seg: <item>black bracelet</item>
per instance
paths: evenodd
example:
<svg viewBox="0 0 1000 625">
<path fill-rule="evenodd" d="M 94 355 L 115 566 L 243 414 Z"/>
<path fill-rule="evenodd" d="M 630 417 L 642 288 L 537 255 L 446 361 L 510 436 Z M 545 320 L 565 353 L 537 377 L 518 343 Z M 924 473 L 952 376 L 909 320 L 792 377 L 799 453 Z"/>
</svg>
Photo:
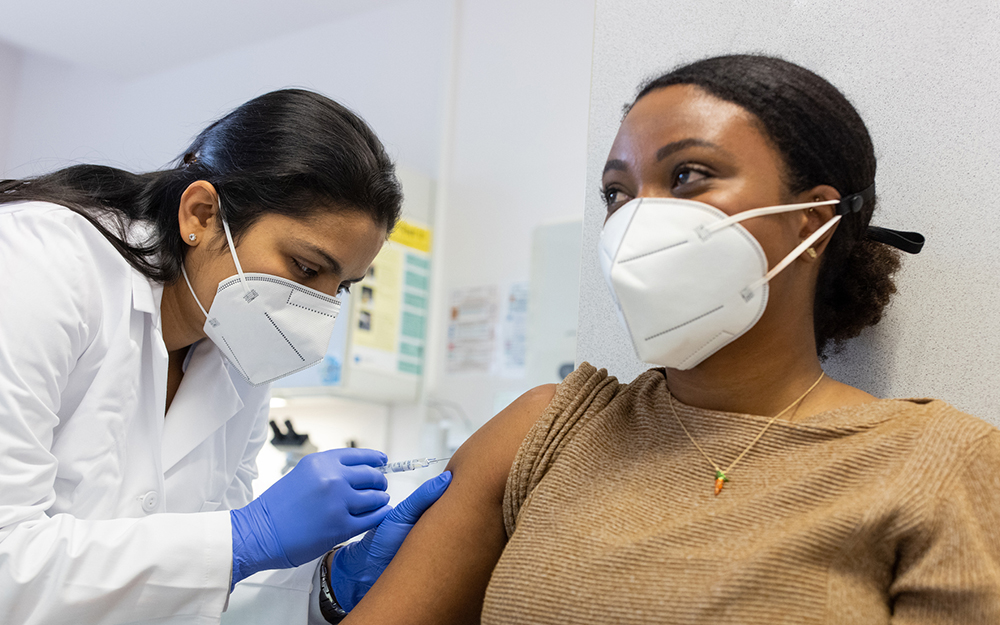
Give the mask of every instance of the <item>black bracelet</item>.
<svg viewBox="0 0 1000 625">
<path fill-rule="evenodd" d="M 335 625 L 340 623 L 348 614 L 338 603 L 332 591 L 329 580 L 329 574 L 327 566 L 327 556 L 324 556 L 321 562 L 320 569 L 320 581 L 321 591 L 319 595 L 319 605 L 321 613 L 327 622 Z M 335 554 L 336 548 L 330 553 Z"/>
</svg>

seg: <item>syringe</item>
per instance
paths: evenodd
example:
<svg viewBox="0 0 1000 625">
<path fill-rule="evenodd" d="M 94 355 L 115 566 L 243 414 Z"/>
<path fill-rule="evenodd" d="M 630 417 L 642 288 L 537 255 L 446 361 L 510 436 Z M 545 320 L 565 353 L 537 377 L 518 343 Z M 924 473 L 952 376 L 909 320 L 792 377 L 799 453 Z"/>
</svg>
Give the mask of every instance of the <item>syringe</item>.
<svg viewBox="0 0 1000 625">
<path fill-rule="evenodd" d="M 393 473 L 405 472 L 427 467 L 433 464 L 449 460 L 451 458 L 444 458 L 440 459 L 434 458 L 422 458 L 410 460 L 390 463 L 376 468 L 384 474 Z"/>
</svg>

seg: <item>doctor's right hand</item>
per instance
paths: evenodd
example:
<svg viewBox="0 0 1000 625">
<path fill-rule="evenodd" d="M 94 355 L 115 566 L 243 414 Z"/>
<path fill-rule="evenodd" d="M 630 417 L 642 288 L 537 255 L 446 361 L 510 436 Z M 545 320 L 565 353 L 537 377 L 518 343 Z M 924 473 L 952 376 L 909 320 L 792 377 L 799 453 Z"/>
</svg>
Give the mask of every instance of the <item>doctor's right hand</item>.
<svg viewBox="0 0 1000 625">
<path fill-rule="evenodd" d="M 248 505 L 231 511 L 233 543 L 233 562 L 232 585 L 258 571 L 297 566 L 321 556 L 338 544 L 379 524 L 390 511 L 386 477 L 374 467 L 386 464 L 387 457 L 381 452 L 365 449 L 345 448 L 316 453 L 306 456 L 286 475 Z"/>
</svg>

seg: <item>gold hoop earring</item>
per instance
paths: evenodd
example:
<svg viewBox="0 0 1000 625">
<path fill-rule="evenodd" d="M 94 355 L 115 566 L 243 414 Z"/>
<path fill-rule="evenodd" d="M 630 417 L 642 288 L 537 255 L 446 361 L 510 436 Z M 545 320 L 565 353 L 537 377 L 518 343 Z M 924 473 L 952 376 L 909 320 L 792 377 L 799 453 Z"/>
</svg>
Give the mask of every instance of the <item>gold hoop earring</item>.
<svg viewBox="0 0 1000 625">
<path fill-rule="evenodd" d="M 805 250 L 805 252 L 809 257 L 813 259 L 817 258 L 817 254 L 816 250 L 812 247 L 810 247 Z"/>
</svg>

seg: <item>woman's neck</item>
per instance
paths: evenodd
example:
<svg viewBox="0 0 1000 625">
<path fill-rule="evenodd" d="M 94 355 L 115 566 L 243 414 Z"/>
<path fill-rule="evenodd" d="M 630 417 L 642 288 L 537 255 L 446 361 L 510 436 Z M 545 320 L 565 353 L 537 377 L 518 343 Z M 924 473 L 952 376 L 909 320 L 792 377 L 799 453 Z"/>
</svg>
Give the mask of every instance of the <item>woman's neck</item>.
<svg viewBox="0 0 1000 625">
<path fill-rule="evenodd" d="M 788 315 L 765 315 L 753 329 L 694 368 L 685 371 L 670 369 L 667 374 L 669 389 L 678 400 L 688 405 L 719 411 L 761 415 L 775 415 L 795 401 L 815 382 L 822 372 L 817 354 L 811 318 L 794 319 Z M 822 383 L 810 396 L 821 389 Z"/>
<path fill-rule="evenodd" d="M 667 370 L 669 391 L 680 401 L 688 405 L 718 411 L 769 416 L 775 416 L 793 403 L 815 383 L 823 372 L 813 340 L 804 339 L 795 344 L 779 341 L 757 342 L 748 334 L 750 341 L 731 344 L 696 367 L 687 371 Z M 783 420 L 800 420 L 812 415 L 842 407 L 869 403 L 878 399 L 866 392 L 824 376 L 799 404 L 783 416 Z"/>
<path fill-rule="evenodd" d="M 160 309 L 162 333 L 168 353 L 172 353 L 186 348 L 206 336 L 203 330 L 204 317 L 200 310 L 196 308 L 187 286 L 182 279 L 169 284 L 164 285 Z M 193 320 L 196 312 L 200 318 L 201 324 Z"/>
</svg>

